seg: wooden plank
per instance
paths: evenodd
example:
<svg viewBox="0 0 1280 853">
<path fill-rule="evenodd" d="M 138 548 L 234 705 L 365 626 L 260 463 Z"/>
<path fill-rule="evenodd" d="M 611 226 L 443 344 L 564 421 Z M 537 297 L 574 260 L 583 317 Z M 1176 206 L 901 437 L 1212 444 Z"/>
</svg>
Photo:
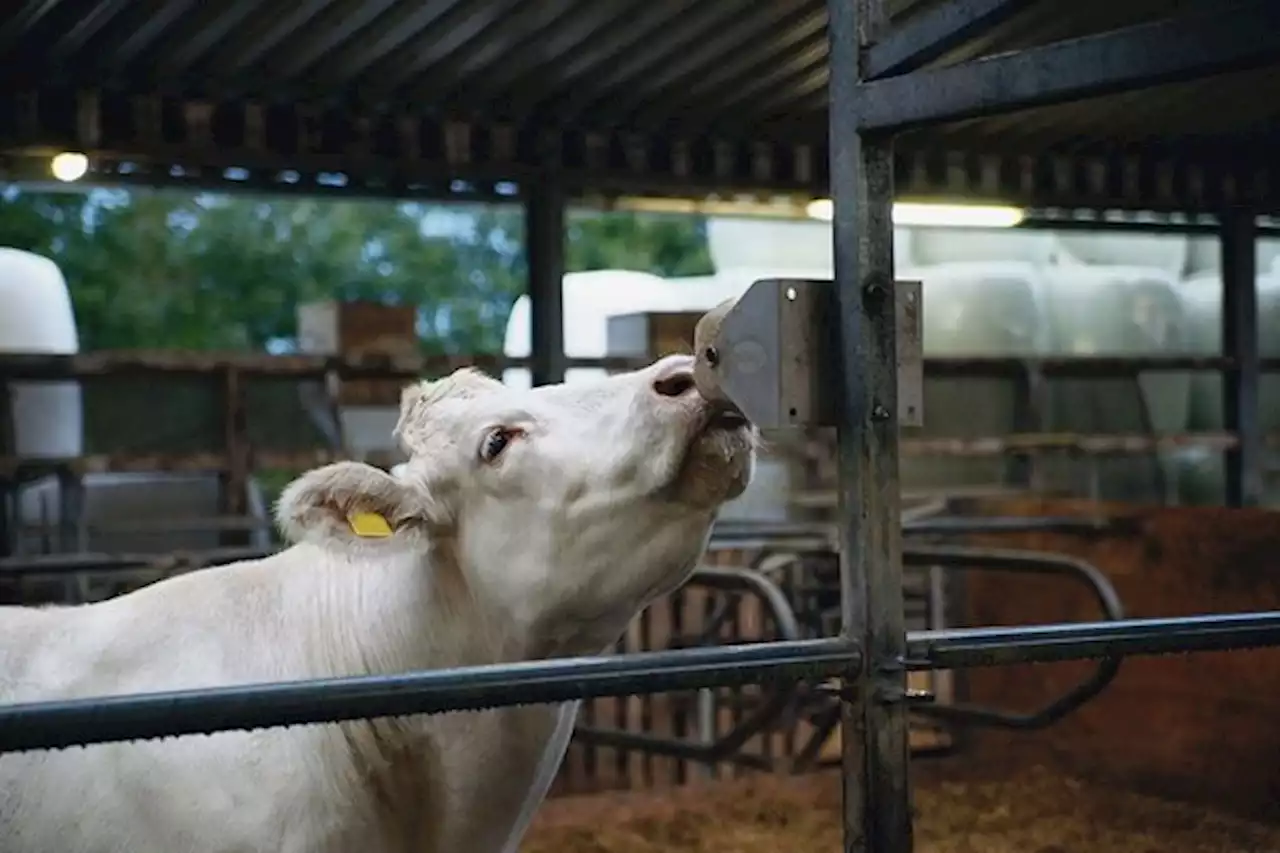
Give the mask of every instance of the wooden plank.
<svg viewBox="0 0 1280 853">
<path fill-rule="evenodd" d="M 394 362 L 408 363 L 421 356 L 417 330 L 417 305 L 390 305 L 364 300 L 314 302 L 297 306 L 299 346 L 304 353 L 347 358 L 384 358 Z M 404 381 L 393 378 L 367 378 L 363 379 L 340 379 L 335 390 L 339 404 L 369 406 L 397 406 Z"/>
</svg>

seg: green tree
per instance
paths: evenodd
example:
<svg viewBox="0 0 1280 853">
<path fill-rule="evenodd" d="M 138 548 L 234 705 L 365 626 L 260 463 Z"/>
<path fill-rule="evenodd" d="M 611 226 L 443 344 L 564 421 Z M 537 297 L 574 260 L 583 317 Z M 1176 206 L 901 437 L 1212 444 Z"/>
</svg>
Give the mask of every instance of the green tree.
<svg viewBox="0 0 1280 853">
<path fill-rule="evenodd" d="M 705 220 L 701 217 L 645 214 L 620 211 L 605 213 L 576 211 L 568 218 L 566 264 L 568 271 L 604 269 L 625 269 L 646 272 L 665 277 L 703 275 L 714 272 L 706 236 Z"/>
</svg>

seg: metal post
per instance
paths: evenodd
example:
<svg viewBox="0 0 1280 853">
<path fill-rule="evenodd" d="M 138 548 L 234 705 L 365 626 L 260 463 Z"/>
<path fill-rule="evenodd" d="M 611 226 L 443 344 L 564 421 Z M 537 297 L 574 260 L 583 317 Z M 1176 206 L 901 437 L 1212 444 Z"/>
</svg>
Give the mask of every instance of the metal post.
<svg viewBox="0 0 1280 853">
<path fill-rule="evenodd" d="M 530 186 L 525 209 L 525 231 L 528 271 L 528 291 L 530 299 L 531 343 L 531 380 L 534 385 L 552 384 L 563 381 L 565 371 L 563 297 L 564 254 L 566 199 L 563 191 L 554 179 L 543 179 Z"/>
<path fill-rule="evenodd" d="M 839 483 L 842 544 L 841 573 L 842 634 L 863 644 L 866 665 L 846 679 L 842 715 L 844 846 L 845 853 L 910 853 L 912 842 L 905 701 L 905 625 L 901 559 L 895 313 L 892 249 L 892 146 L 888 135 L 861 135 L 856 110 L 865 48 L 883 22 L 881 0 L 828 0 L 831 191 L 834 205 L 834 275 L 839 311 L 838 351 L 843 375 L 839 429 Z"/>
<path fill-rule="evenodd" d="M 1238 436 L 1239 446 L 1226 454 L 1226 503 L 1230 506 L 1254 506 L 1261 502 L 1263 487 L 1263 438 L 1259 412 L 1260 360 L 1257 306 L 1256 250 L 1257 236 L 1256 217 L 1252 211 L 1236 210 L 1223 214 L 1221 231 L 1222 283 L 1222 343 L 1224 355 L 1235 360 L 1235 369 L 1227 372 L 1223 381 L 1224 426 Z"/>
</svg>

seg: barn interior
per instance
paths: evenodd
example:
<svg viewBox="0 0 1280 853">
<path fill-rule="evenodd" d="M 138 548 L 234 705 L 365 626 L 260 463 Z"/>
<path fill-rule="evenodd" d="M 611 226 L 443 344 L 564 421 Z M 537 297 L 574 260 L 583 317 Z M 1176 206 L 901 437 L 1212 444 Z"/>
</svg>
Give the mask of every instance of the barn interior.
<svg viewBox="0 0 1280 853">
<path fill-rule="evenodd" d="M 403 313 L 361 303 L 312 306 L 300 320 L 316 346 L 294 355 L 96 351 L 23 339 L 16 300 L 0 313 L 0 601 L 82 602 L 276 547 L 260 475 L 354 455 L 387 467 L 399 457 L 363 434 L 383 430 L 401 383 L 470 362 L 536 384 L 635 366 L 689 345 L 700 314 L 759 279 L 847 276 L 851 235 L 876 241 L 853 265 L 895 260 L 894 277 L 923 282 L 922 426 L 903 426 L 867 515 L 900 528 L 904 625 L 910 632 L 1280 610 L 1280 588 L 1266 561 L 1279 547 L 1277 469 L 1280 276 L 1274 100 L 1280 86 L 1280 8 L 1258 1 L 856 0 L 868 43 L 859 48 L 824 0 L 595 2 L 587 0 L 304 0 L 285 12 L 258 0 L 204 6 L 185 0 L 21 0 L 0 16 L 0 182 L 56 186 L 50 163 L 61 154 L 84 157 L 76 186 L 197 189 L 266 195 L 521 204 L 529 278 L 502 354 L 423 357 Z M 1275 730 L 1280 653 L 1252 650 L 912 671 L 907 681 L 916 851 L 1253 851 L 1280 847 L 1280 737 Z M 837 849 L 849 815 L 841 803 L 841 699 L 819 682 L 594 699 L 586 706 L 558 784 L 522 849 L 597 851 Z M 779 429 L 758 486 L 719 523 L 706 563 L 684 589 L 645 611 L 619 646 L 621 652 L 834 636 L 841 625 L 840 552 L 852 526 L 840 509 L 840 452 L 831 428 Z M 563 247 L 569 206 L 708 215 L 718 274 L 698 283 L 612 276 L 613 287 L 673 293 L 636 308 L 577 307 Z M 872 234 L 839 212 L 889 185 L 898 202 L 1015 211 L 1012 227 L 909 222 Z M 129 501 L 162 493 L 174 516 L 139 523 Z M 24 290 L 49 272 L 9 266 L 0 285 Z M 32 392 L 54 413 L 32 419 Z M 888 157 L 873 174 L 867 150 Z"/>
</svg>

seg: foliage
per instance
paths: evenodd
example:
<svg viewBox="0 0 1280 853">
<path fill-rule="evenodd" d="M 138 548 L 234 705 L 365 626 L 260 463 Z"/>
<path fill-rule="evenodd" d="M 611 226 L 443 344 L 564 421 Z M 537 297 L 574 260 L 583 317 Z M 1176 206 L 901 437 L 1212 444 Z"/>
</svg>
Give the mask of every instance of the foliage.
<svg viewBox="0 0 1280 853">
<path fill-rule="evenodd" d="M 59 264 L 70 286 L 83 348 L 288 349 L 296 335 L 295 307 L 300 303 L 330 298 L 375 300 L 418 305 L 424 350 L 462 353 L 500 350 L 511 305 L 524 288 L 523 222 L 519 207 L 263 198 L 167 192 L 24 192 L 12 187 L 0 194 L 0 243 L 50 256 Z M 665 276 L 710 273 L 704 223 L 694 218 L 575 212 L 570 218 L 566 259 L 570 271 L 606 268 L 642 270 Z"/>
</svg>

